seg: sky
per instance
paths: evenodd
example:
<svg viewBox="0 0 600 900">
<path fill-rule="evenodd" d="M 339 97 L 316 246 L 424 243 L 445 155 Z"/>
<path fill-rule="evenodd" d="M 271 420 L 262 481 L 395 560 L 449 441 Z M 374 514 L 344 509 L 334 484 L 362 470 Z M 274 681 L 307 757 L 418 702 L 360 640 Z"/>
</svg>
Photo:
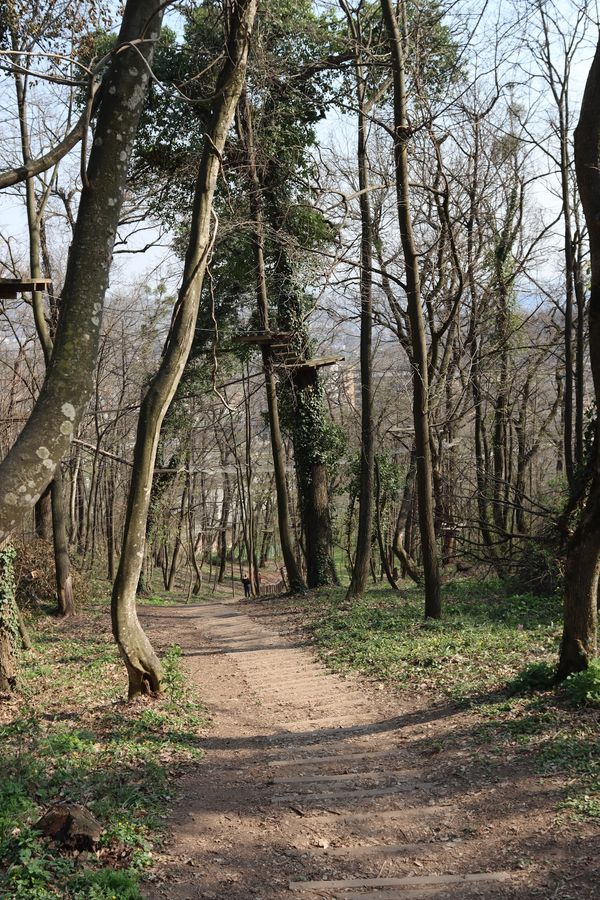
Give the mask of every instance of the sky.
<svg viewBox="0 0 600 900">
<path fill-rule="evenodd" d="M 150 248 L 143 253 L 124 253 L 122 246 L 118 248 L 111 275 L 112 290 L 126 291 L 142 278 L 152 284 L 164 280 L 174 290 L 182 267 L 170 248 L 170 237 L 165 235 L 158 246 Z M 26 259 L 27 238 L 21 188 L 0 192 L 0 233 L 5 241 L 9 239 L 15 253 L 23 258 L 24 272 L 27 268 Z M 10 77 L 0 77 L 0 124 L 3 129 L 4 137 L 0 151 L 0 167 L 18 161 L 15 145 L 7 137 L 15 129 L 14 89 Z M 350 114 L 331 113 L 318 127 L 319 142 L 325 148 L 340 144 L 354 147 L 354 125 Z M 592 45 L 595 32 L 591 26 L 589 39 L 583 43 L 574 66 L 572 79 L 573 121 L 576 122 L 576 112 L 592 54 Z M 33 115 L 34 129 L 42 122 L 52 122 L 60 108 L 56 102 L 57 89 L 44 87 L 38 90 L 39 109 L 35 110 Z M 498 23 L 513 16 L 516 5 L 505 1 L 489 5 L 485 22 L 488 52 L 490 47 L 489 33 L 496 29 L 509 27 Z M 531 189 L 536 200 L 551 215 L 558 204 L 551 179 L 540 179 Z M 539 80 L 527 78 L 528 58 L 523 56 L 514 70 L 520 93 L 529 95 L 529 100 L 533 100 L 541 87 Z M 57 216 L 51 223 L 54 236 L 53 243 L 59 259 L 65 257 L 64 248 L 69 236 L 64 224 Z M 73 152 L 60 177 L 60 183 L 67 186 L 74 180 L 79 164 L 78 154 Z M 562 0 L 558 6 L 558 18 L 567 22 L 571 21 L 574 4 L 567 0 Z M 168 24 L 181 34 L 181 19 L 176 10 L 170 10 L 167 18 Z M 153 234 L 146 232 L 137 239 L 132 239 L 131 244 L 134 249 L 144 246 Z M 538 98 L 540 122 L 543 126 L 547 114 Z M 480 4 L 472 3 L 470 9 L 471 14 L 479 8 Z M 483 54 L 479 65 L 488 65 L 483 60 Z M 460 5 L 461 15 L 466 7 Z M 0 255 L 5 247 L 0 245 Z M 540 167 L 544 164 L 540 156 Z"/>
</svg>

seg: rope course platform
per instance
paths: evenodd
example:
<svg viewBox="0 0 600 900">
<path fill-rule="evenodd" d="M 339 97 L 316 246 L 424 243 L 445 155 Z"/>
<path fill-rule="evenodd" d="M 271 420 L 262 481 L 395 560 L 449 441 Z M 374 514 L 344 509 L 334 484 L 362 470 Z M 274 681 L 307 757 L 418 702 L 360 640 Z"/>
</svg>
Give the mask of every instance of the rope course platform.
<svg viewBox="0 0 600 900">
<path fill-rule="evenodd" d="M 282 369 L 296 369 L 312 370 L 332 365 L 344 360 L 343 356 L 336 355 L 306 359 L 303 355 L 292 349 L 290 345 L 292 340 L 295 336 L 293 332 L 279 332 L 261 331 L 238 336 L 235 340 L 239 343 L 270 348 L 272 362 L 275 367 Z"/>
<path fill-rule="evenodd" d="M 51 279 L 26 277 L 18 279 L 0 278 L 0 299 L 16 299 L 17 294 L 38 291 L 45 292 L 51 284 Z"/>
</svg>

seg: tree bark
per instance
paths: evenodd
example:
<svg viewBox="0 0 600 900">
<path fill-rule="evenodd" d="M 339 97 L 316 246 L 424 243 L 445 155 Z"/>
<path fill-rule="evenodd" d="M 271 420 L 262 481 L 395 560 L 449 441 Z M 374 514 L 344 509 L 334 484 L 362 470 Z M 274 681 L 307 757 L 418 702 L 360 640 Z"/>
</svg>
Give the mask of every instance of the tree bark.
<svg viewBox="0 0 600 900">
<path fill-rule="evenodd" d="M 441 596 L 438 551 L 435 532 L 432 484 L 433 476 L 430 441 L 429 380 L 425 325 L 421 303 L 421 293 L 419 261 L 414 239 L 411 213 L 407 145 L 410 134 L 408 123 L 405 78 L 404 48 L 394 4 L 389 0 L 382 0 L 382 9 L 391 53 L 394 90 L 394 117 L 395 133 L 394 148 L 398 218 L 404 256 L 407 304 L 410 329 L 413 376 L 413 413 L 417 470 L 418 508 L 425 588 L 425 617 L 441 618 Z"/>
<path fill-rule="evenodd" d="M 271 347 L 267 344 L 262 344 L 262 353 L 275 481 L 279 532 L 282 552 L 291 592 L 304 592 L 306 587 L 294 549 L 291 524 L 289 499 L 285 471 L 285 456 L 281 428 L 275 375 Z M 269 332 L 269 302 L 267 291 L 264 250 L 264 220 L 261 201 L 260 186 L 257 171 L 251 111 L 248 99 L 244 95 L 239 123 L 239 131 L 244 141 L 249 173 L 250 191 L 250 206 L 253 219 L 256 268 L 256 285 L 258 316 L 262 331 Z"/>
<path fill-rule="evenodd" d="M 597 602 L 600 571 L 600 460 L 597 448 L 600 426 L 600 418 L 596 417 L 595 447 L 592 468 L 592 483 L 581 519 L 568 545 L 567 554 L 563 631 L 557 677 L 563 679 L 573 672 L 587 668 L 597 651 Z M 600 409 L 600 44 L 599 40 L 585 88 L 578 125 L 575 131 L 575 159 L 577 180 L 589 234 L 591 265 L 591 285 L 589 307 L 589 335 L 590 361 L 597 409 Z"/>
<path fill-rule="evenodd" d="M 383 535 L 381 518 L 382 512 L 381 489 L 379 465 L 376 457 L 374 470 L 375 480 L 375 509 L 376 531 L 381 563 L 383 570 L 388 581 L 393 590 L 397 591 L 399 590 L 391 569 Z"/>
<path fill-rule="evenodd" d="M 367 587 L 372 551 L 374 495 L 374 450 L 372 348 L 373 315 L 372 304 L 373 229 L 369 189 L 368 144 L 369 120 L 367 114 L 367 77 L 360 56 L 356 65 L 356 89 L 358 122 L 357 145 L 357 157 L 360 195 L 359 200 L 361 228 L 360 261 L 360 371 L 361 397 L 361 447 L 358 528 L 355 556 L 350 583 L 346 596 L 347 602 L 360 597 Z M 361 38 L 358 22 L 352 19 L 348 10 L 348 22 L 359 53 Z"/>
<path fill-rule="evenodd" d="M 16 608 L 14 574 L 13 566 L 14 552 L 13 548 L 4 548 L 0 553 L 0 693 L 11 693 L 16 689 L 18 649 L 17 638 L 19 631 L 18 613 Z"/>
<path fill-rule="evenodd" d="M 232 6 L 225 60 L 215 91 L 215 108 L 204 146 L 196 183 L 189 240 L 182 283 L 159 368 L 152 380 L 141 406 L 135 445 L 132 477 L 127 508 L 122 551 L 112 597 L 112 621 L 113 633 L 126 666 L 129 679 L 129 697 L 159 691 L 161 674 L 159 661 L 137 618 L 136 593 L 145 551 L 145 529 L 157 446 L 162 422 L 180 381 L 192 344 L 203 280 L 212 244 L 211 233 L 212 204 L 226 138 L 244 82 L 249 42 L 256 9 L 256 0 L 240 0 Z"/>
<path fill-rule="evenodd" d="M 60 465 L 56 470 L 51 486 L 52 496 L 52 512 L 54 552 L 56 576 L 57 600 L 57 611 L 59 616 L 66 617 L 74 614 L 75 610 L 68 547 L 68 541 L 64 511 L 65 507 L 63 493 L 63 483 Z"/>
<path fill-rule="evenodd" d="M 38 500 L 34 507 L 35 530 L 36 536 L 42 540 L 49 542 L 52 540 L 52 513 L 51 486 L 48 485 Z"/>
<path fill-rule="evenodd" d="M 53 356 L 42 389 L 29 419 L 10 452 L 0 465 L 0 540 L 5 540 L 18 525 L 25 511 L 31 508 L 49 483 L 61 459 L 67 451 L 92 389 L 98 350 L 100 326 L 114 243 L 126 183 L 127 165 L 149 81 L 147 70 L 139 55 L 150 62 L 160 27 L 162 4 L 157 0 L 127 0 L 117 45 L 140 41 L 136 48 L 125 48 L 115 51 L 107 74 L 84 186 L 68 262 Z"/>
</svg>

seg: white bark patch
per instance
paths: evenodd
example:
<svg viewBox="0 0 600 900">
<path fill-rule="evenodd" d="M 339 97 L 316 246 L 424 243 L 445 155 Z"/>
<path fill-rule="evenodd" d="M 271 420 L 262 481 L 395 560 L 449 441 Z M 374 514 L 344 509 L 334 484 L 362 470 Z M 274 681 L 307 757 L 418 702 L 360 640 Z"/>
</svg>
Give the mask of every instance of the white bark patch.
<svg viewBox="0 0 600 900">
<path fill-rule="evenodd" d="M 60 432 L 64 435 L 68 435 L 72 434 L 73 430 L 73 424 L 69 419 L 64 420 L 60 427 Z"/>
<path fill-rule="evenodd" d="M 125 162 L 127 158 L 127 154 L 125 151 L 121 151 L 119 155 L 120 162 L 121 161 Z"/>
<path fill-rule="evenodd" d="M 115 206 L 117 202 L 116 198 L 108 198 L 108 205 L 109 207 L 113 207 Z"/>
<path fill-rule="evenodd" d="M 44 446 L 40 446 L 36 451 L 36 455 L 42 460 L 47 459 L 50 455 L 50 451 Z"/>
<path fill-rule="evenodd" d="M 61 406 L 61 410 L 64 416 L 70 420 L 74 420 L 76 411 L 72 404 L 67 402 Z"/>
<path fill-rule="evenodd" d="M 8 505 L 16 505 L 18 502 L 18 498 L 14 493 L 10 492 L 5 495 L 5 503 Z"/>
<path fill-rule="evenodd" d="M 52 471 L 55 467 L 54 462 L 50 459 L 47 459 L 43 460 L 42 465 L 48 469 L 52 469 Z M 61 429 L 62 431 L 62 426 Z"/>
<path fill-rule="evenodd" d="M 129 74 L 133 77 L 137 76 L 139 74 L 139 70 L 138 69 L 134 67 L 130 67 L 129 70 Z"/>
<path fill-rule="evenodd" d="M 147 76 L 142 76 L 141 82 L 135 86 L 129 99 L 124 102 L 124 104 L 130 111 L 135 111 L 143 101 L 145 96 L 145 85 L 147 80 Z"/>
<path fill-rule="evenodd" d="M 113 84 L 111 84 L 108 90 L 108 92 L 111 96 L 112 95 L 116 94 L 116 86 Z"/>
</svg>

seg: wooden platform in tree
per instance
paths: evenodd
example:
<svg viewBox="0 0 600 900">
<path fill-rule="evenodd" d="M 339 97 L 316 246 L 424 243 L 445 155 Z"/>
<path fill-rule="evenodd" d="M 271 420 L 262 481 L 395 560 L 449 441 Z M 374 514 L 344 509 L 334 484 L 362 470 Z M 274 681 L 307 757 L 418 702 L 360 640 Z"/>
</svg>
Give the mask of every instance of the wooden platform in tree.
<svg viewBox="0 0 600 900">
<path fill-rule="evenodd" d="M 294 332 L 281 332 L 261 331 L 238 336 L 235 340 L 239 343 L 270 348 L 272 364 L 275 368 L 293 370 L 302 369 L 307 370 L 333 365 L 345 358 L 341 356 L 335 356 L 306 359 L 303 354 L 294 349 L 289 345 L 295 336 Z"/>
<path fill-rule="evenodd" d="M 51 284 L 51 279 L 39 278 L 28 278 L 14 279 L 0 278 L 0 299 L 16 299 L 18 294 L 36 291 L 46 291 Z"/>
<path fill-rule="evenodd" d="M 261 331 L 238 336 L 235 340 L 240 343 L 252 345 L 270 345 L 272 348 L 277 347 L 283 347 L 288 348 L 290 341 L 294 336 L 294 332 L 281 332 Z"/>
<path fill-rule="evenodd" d="M 293 362 L 280 364 L 282 368 L 291 368 L 314 369 L 333 365 L 344 360 L 344 356 L 336 356 L 312 358 L 307 360 L 297 359 Z"/>
</svg>

